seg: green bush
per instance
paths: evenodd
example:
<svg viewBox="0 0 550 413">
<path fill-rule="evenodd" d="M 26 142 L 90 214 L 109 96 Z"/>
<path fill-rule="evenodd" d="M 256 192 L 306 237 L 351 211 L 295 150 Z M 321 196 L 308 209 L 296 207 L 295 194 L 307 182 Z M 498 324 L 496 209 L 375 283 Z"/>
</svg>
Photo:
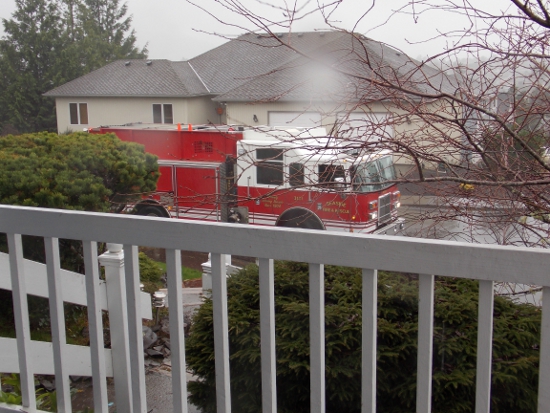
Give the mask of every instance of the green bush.
<svg viewBox="0 0 550 413">
<path fill-rule="evenodd" d="M 437 278 L 436 282 L 433 381 L 433 410 L 444 412 L 470 412 L 474 410 L 475 394 L 478 283 L 470 280 Z M 379 272 L 378 298 L 377 409 L 384 412 L 410 412 L 415 410 L 416 396 L 416 378 L 418 283 L 414 277 Z M 361 272 L 353 269 L 327 266 L 325 270 L 326 356 L 326 376 L 327 412 L 360 412 L 361 360 Z M 540 309 L 529 305 L 516 304 L 496 296 L 493 354 L 492 412 L 527 412 L 536 411 Z M 309 346 L 308 265 L 278 261 L 275 266 L 275 298 L 278 412 L 309 412 Z M 228 278 L 228 296 L 231 384 L 233 410 L 246 413 L 261 411 L 261 386 L 258 270 L 256 266 L 250 266 Z M 187 346 L 186 357 L 190 371 L 199 379 L 190 383 L 191 401 L 205 413 L 215 411 L 215 385 L 212 304 L 208 299 L 195 316 Z"/>
<path fill-rule="evenodd" d="M 139 256 L 140 280 L 144 285 L 144 291 L 149 293 L 153 293 L 164 286 L 161 279 L 164 273 L 163 267 L 157 262 L 150 258 L 144 253 L 140 251 Z"/>
</svg>

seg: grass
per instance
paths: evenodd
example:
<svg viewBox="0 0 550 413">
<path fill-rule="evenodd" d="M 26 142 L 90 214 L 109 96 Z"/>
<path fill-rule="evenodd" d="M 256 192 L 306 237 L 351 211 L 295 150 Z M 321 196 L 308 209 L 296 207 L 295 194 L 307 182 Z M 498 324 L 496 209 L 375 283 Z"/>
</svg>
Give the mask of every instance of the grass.
<svg viewBox="0 0 550 413">
<path fill-rule="evenodd" d="M 194 269 L 182 266 L 182 279 L 184 280 L 188 280 L 200 278 L 202 276 L 202 272 Z M 163 272 L 166 272 L 166 264 L 162 262 L 157 262 L 157 264 L 162 268 Z"/>
</svg>

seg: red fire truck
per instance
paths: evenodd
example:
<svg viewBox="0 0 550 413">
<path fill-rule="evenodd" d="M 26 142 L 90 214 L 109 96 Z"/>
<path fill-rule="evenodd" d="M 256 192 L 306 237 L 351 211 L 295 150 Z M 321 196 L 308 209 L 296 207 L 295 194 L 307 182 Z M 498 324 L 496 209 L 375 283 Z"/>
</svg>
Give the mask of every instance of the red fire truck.
<svg viewBox="0 0 550 413">
<path fill-rule="evenodd" d="M 90 129 L 90 133 L 115 133 L 120 140 L 143 144 L 146 151 L 158 156 L 160 176 L 155 193 L 148 194 L 143 200 L 126 208 L 140 215 L 252 224 L 359 232 L 393 234 L 403 226 L 403 221 L 396 216 L 400 203 L 400 194 L 395 184 L 395 175 L 391 153 L 386 150 L 369 150 L 340 143 L 334 138 L 327 135 L 324 128 L 278 130 L 222 126 L 196 126 L 131 124 Z"/>
</svg>

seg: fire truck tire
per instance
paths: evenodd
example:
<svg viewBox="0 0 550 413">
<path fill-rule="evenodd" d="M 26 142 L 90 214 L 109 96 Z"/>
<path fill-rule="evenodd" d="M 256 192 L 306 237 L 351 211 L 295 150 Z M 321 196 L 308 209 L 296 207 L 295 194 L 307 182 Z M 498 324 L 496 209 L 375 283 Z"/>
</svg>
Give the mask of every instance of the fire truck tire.
<svg viewBox="0 0 550 413">
<path fill-rule="evenodd" d="M 166 213 L 162 208 L 154 206 L 147 206 L 142 208 L 138 211 L 137 215 L 157 217 L 168 218 L 167 214 Z"/>
<path fill-rule="evenodd" d="M 279 216 L 275 225 L 277 226 L 295 228 L 313 229 L 324 230 L 326 229 L 322 221 L 316 214 L 309 210 L 301 207 L 298 207 L 289 209 Z"/>
</svg>

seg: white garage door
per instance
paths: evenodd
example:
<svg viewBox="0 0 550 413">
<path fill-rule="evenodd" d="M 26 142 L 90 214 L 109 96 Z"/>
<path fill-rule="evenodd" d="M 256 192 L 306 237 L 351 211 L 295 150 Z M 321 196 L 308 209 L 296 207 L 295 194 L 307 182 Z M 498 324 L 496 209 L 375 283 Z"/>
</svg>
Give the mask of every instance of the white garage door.
<svg viewBox="0 0 550 413">
<path fill-rule="evenodd" d="M 287 111 L 285 112 L 273 111 L 268 112 L 268 118 L 269 126 L 278 127 L 316 127 L 321 125 L 321 114 L 318 112 L 293 112 Z"/>
<path fill-rule="evenodd" d="M 394 129 L 391 120 L 391 115 L 387 113 L 376 113 L 354 112 L 342 113 L 338 114 L 338 136 L 344 138 L 356 139 L 368 142 L 374 142 L 391 139 L 394 134 Z"/>
</svg>

